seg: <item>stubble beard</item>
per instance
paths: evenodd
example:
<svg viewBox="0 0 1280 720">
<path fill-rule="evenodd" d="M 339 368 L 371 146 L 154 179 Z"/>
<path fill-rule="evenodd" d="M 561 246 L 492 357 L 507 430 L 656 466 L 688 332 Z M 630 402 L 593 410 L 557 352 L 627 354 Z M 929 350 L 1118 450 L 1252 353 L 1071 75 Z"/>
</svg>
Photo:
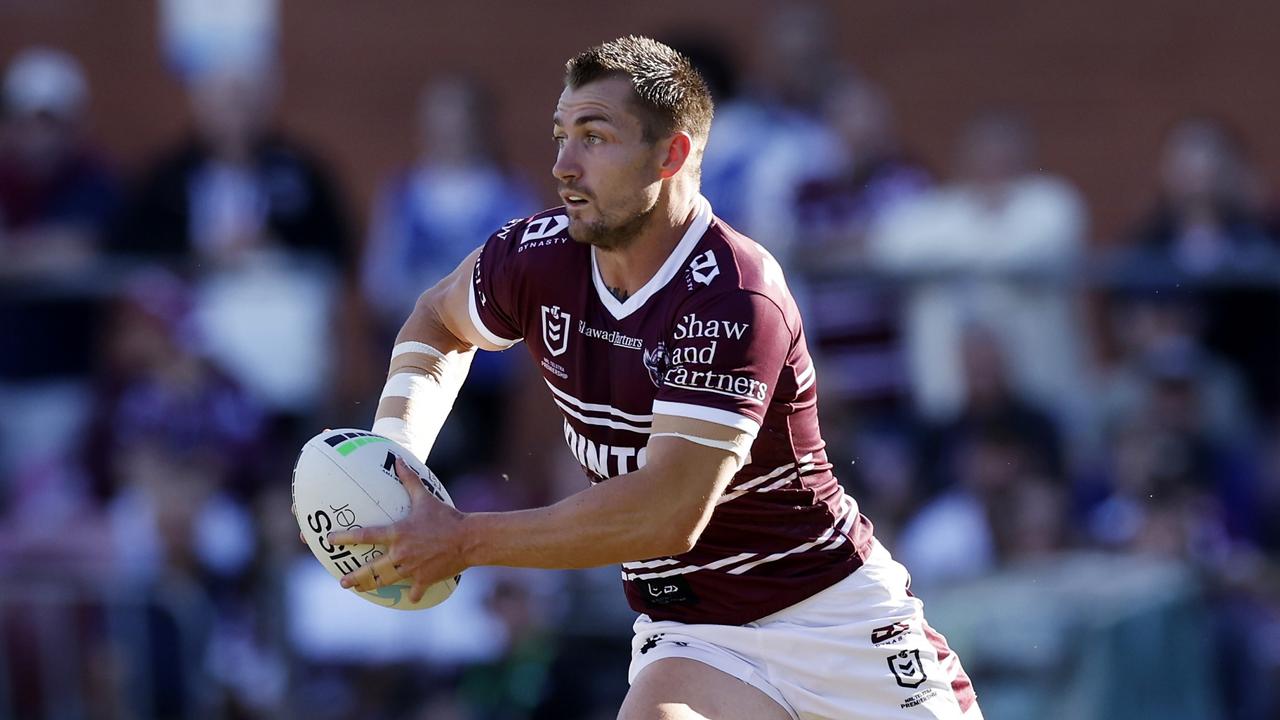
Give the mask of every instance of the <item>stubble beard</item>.
<svg viewBox="0 0 1280 720">
<path fill-rule="evenodd" d="M 603 218 L 587 223 L 570 223 L 569 230 L 570 237 L 577 242 L 594 246 L 603 250 L 620 250 L 630 245 L 647 225 L 656 209 L 656 204 L 639 212 L 620 223 L 609 225 Z"/>
</svg>

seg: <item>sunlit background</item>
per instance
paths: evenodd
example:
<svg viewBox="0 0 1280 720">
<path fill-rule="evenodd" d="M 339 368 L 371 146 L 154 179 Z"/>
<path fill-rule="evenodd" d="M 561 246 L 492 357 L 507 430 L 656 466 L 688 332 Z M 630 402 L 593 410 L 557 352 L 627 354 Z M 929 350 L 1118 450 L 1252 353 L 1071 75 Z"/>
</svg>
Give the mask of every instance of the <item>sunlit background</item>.
<svg viewBox="0 0 1280 720">
<path fill-rule="evenodd" d="M 719 216 L 767 246 L 785 266 L 815 353 L 827 451 L 883 543 L 912 570 L 913 588 L 966 664 L 987 718 L 1261 720 L 1280 717 L 1280 129 L 1280 4 L 1166 0 L 1051 2 L 469 2 L 302 0 L 0 0 L 0 718 L 278 718 L 408 720 L 609 720 L 625 691 L 631 621 L 615 567 L 577 573 L 473 568 L 446 604 L 417 614 L 383 610 L 343 592 L 298 541 L 289 506 L 290 468 L 302 441 L 325 427 L 369 427 L 394 334 L 416 296 L 507 220 L 552 205 L 550 118 L 565 59 L 588 45 L 630 33 L 650 34 L 688 52 L 713 84 L 718 104 L 702 185 Z M 519 349 L 479 359 L 430 462 L 463 510 L 511 509 L 547 503 L 585 486 L 532 366 Z"/>
</svg>

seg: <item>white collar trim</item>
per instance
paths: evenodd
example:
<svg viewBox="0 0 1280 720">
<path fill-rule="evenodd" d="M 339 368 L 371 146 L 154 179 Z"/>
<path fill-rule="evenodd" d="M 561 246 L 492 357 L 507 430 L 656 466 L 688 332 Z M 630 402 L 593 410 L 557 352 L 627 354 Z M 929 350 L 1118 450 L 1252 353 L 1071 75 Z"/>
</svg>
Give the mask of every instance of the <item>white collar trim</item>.
<svg viewBox="0 0 1280 720">
<path fill-rule="evenodd" d="M 598 267 L 596 247 L 591 247 L 592 278 L 600 301 L 615 319 L 620 320 L 625 318 L 641 307 L 652 296 L 674 278 L 710 225 L 713 217 L 711 206 L 704 196 L 699 195 L 695 201 L 695 213 L 693 221 L 683 237 L 654 276 L 638 291 L 624 301 L 619 301 L 609 290 L 603 279 Z"/>
</svg>

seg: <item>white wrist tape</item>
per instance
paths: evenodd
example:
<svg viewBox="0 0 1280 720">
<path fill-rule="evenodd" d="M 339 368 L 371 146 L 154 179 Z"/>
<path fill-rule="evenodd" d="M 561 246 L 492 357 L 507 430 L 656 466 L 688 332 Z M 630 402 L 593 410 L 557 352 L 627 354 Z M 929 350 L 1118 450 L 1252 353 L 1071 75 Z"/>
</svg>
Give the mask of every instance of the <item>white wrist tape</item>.
<svg viewBox="0 0 1280 720">
<path fill-rule="evenodd" d="M 407 341 L 398 344 L 393 347 L 391 358 L 394 359 L 399 356 L 411 353 L 417 353 L 427 355 L 444 361 L 447 357 L 437 349 L 425 343 L 413 341 Z"/>
<path fill-rule="evenodd" d="M 392 353 L 390 374 L 382 392 L 380 402 L 390 398 L 405 398 L 402 413 L 376 417 L 372 431 L 398 442 L 420 459 L 425 462 L 466 376 L 474 351 L 446 354 L 431 346 L 420 342 L 404 342 L 395 346 Z M 407 355 L 417 355 L 410 361 L 400 360 Z"/>
<path fill-rule="evenodd" d="M 414 396 L 415 392 L 420 393 L 429 391 L 427 385 L 432 382 L 427 376 L 419 372 L 405 371 L 390 376 L 385 385 L 380 399 L 384 400 L 389 397 L 398 397 L 409 398 Z"/>
</svg>

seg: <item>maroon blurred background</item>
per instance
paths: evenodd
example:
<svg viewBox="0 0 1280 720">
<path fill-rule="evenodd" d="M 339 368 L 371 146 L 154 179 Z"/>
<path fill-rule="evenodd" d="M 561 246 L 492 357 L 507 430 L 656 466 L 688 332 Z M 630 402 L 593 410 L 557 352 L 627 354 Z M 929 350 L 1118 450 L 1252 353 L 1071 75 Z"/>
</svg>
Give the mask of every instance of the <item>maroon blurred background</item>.
<svg viewBox="0 0 1280 720">
<path fill-rule="evenodd" d="M 1094 237 L 1104 243 L 1123 231 L 1151 196 L 1160 137 L 1178 116 L 1209 111 L 1241 131 L 1270 186 L 1280 179 L 1280 86 L 1272 80 L 1280 59 L 1275 47 L 1280 4 L 1256 1 L 1220 4 L 1186 0 L 1139 0 L 1132 2 L 1029 3 L 1007 0 L 973 3 L 871 1 L 832 4 L 840 23 L 841 53 L 883 86 L 895 108 L 904 142 L 935 168 L 946 170 L 956 135 L 966 119 L 995 102 L 1023 109 L 1038 130 L 1044 166 L 1078 183 L 1094 213 Z M 415 103 L 425 78 L 456 70 L 491 83 L 501 101 L 494 126 L 515 163 L 536 181 L 547 172 L 551 161 L 548 120 L 564 59 L 588 44 L 631 32 L 719 40 L 750 68 L 758 23 L 780 4 L 761 0 L 652 1 L 611 5 L 605 13 L 595 4 L 552 0 L 535 3 L 427 3 L 405 0 L 353 3 L 346 0 L 284 1 L 280 27 L 285 85 L 280 107 L 284 126 L 325 153 L 365 215 L 379 174 L 406 161 L 412 142 Z M 0 0 L 0 59 L 33 42 L 62 47 L 83 61 L 92 91 L 92 115 L 99 144 L 127 170 L 135 170 L 151 152 L 179 135 L 186 111 L 181 87 L 162 64 L 155 3 L 144 0 Z"/>
</svg>

